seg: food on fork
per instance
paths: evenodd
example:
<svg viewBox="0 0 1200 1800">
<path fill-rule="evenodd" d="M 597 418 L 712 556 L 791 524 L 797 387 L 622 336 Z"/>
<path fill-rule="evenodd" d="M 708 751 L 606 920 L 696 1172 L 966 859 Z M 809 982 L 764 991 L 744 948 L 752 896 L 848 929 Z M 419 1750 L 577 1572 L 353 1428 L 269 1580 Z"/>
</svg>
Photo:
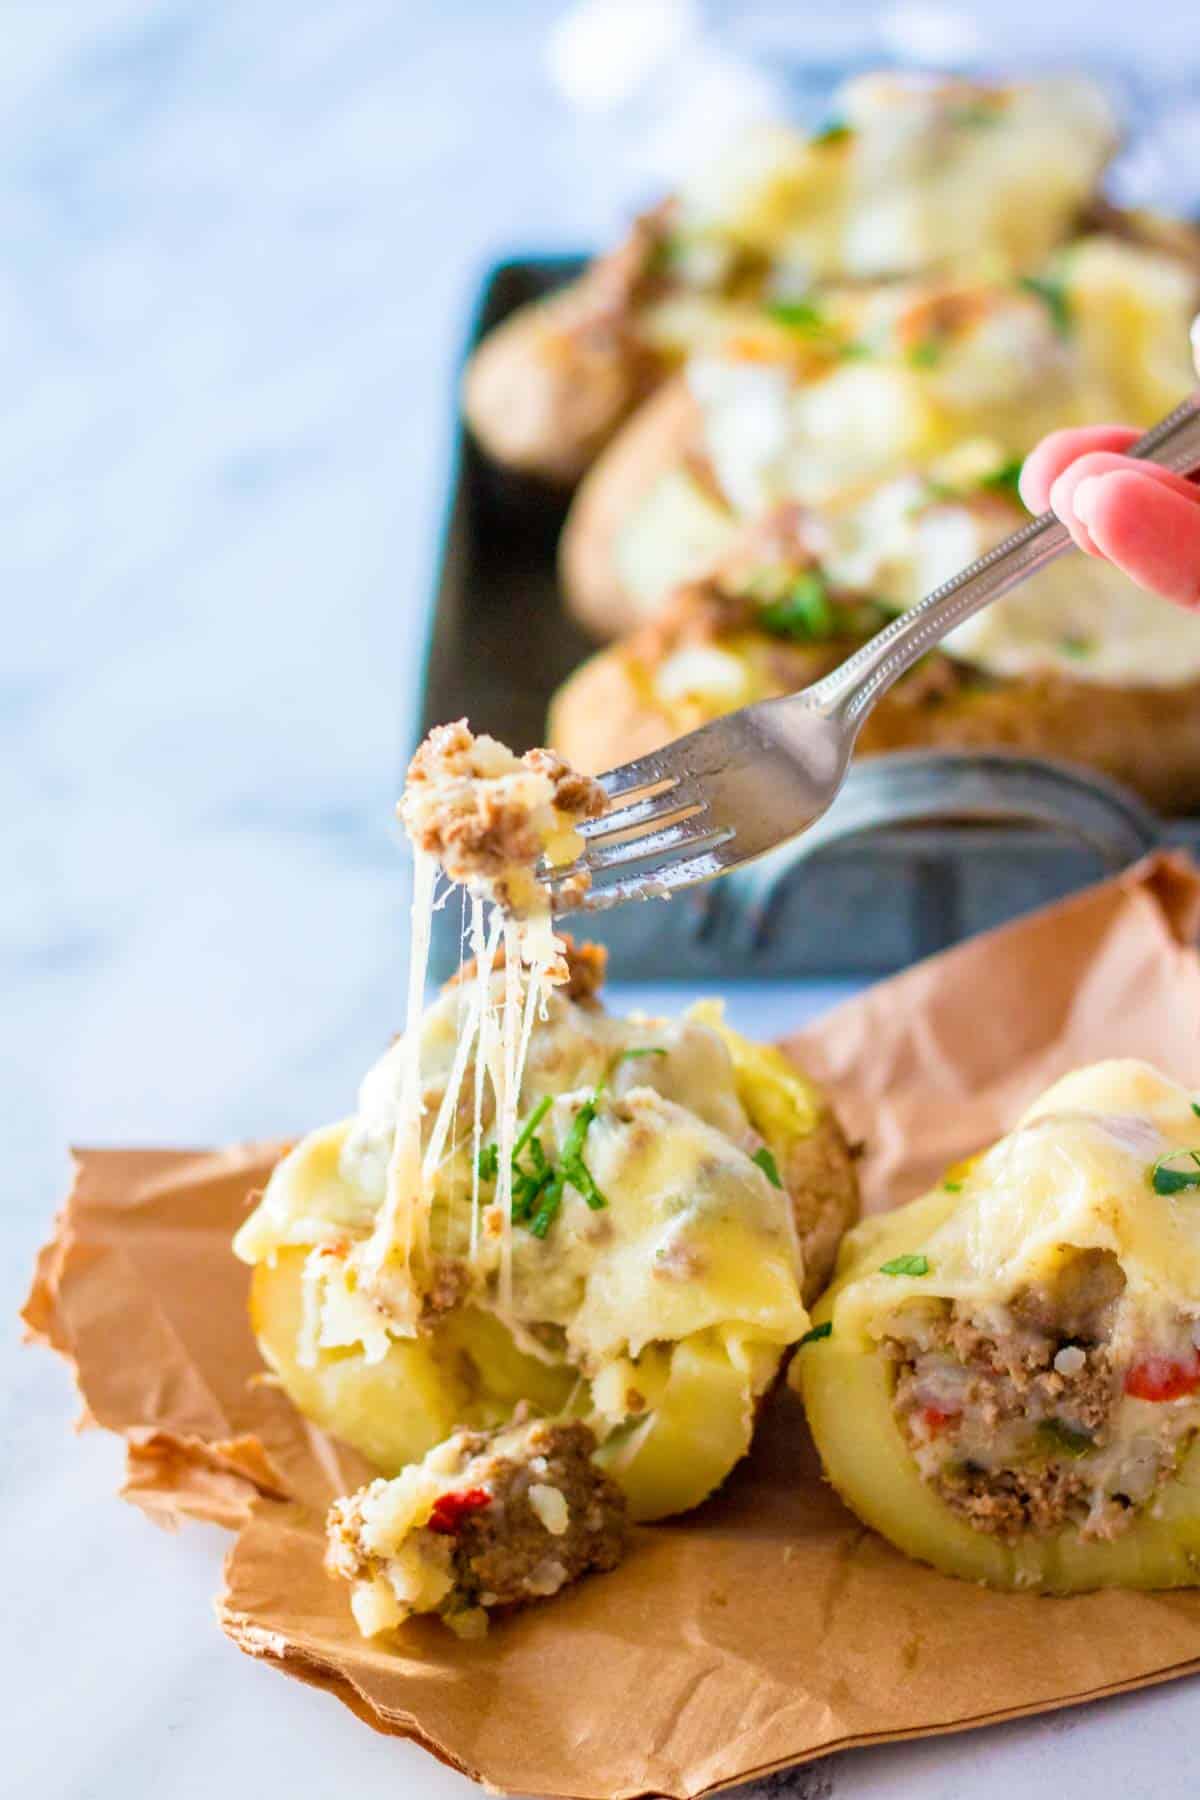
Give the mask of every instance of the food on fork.
<svg viewBox="0 0 1200 1800">
<path fill-rule="evenodd" d="M 725 1026 L 717 1006 L 697 1007 L 681 1019 L 609 1016 L 600 1002 L 604 955 L 555 936 L 536 865 L 574 857 L 574 826 L 599 808 L 598 787 L 542 751 L 518 759 L 459 724 L 434 733 L 415 758 L 401 810 L 417 841 L 410 1004 L 406 1031 L 365 1079 L 354 1118 L 310 1134 L 279 1163 L 234 1248 L 253 1268 L 251 1318 L 266 1361 L 300 1411 L 406 1485 L 343 1505 L 334 1520 L 335 1559 L 363 1520 L 398 1520 L 402 1536 L 356 1536 L 373 1579 L 376 1559 L 412 1564 L 413 1595 L 430 1594 L 425 1539 L 410 1556 L 408 1497 L 432 1491 L 408 1469 L 435 1452 L 426 1474 L 459 1467 L 458 1452 L 435 1450 L 457 1432 L 505 1431 L 528 1405 L 554 1430 L 580 1424 L 594 1435 L 594 1463 L 621 1491 L 633 1519 L 654 1519 L 694 1507 L 716 1488 L 748 1448 L 760 1403 L 797 1338 L 857 1204 L 852 1156 L 824 1097 L 780 1052 L 753 1044 Z M 473 959 L 426 1009 L 422 957 L 435 898 L 433 850 L 469 885 Z M 443 1598 L 477 1591 L 457 1565 Z M 469 1544 L 502 1522 L 499 1510 L 473 1526 Z M 564 1565 L 571 1577 L 596 1559 L 589 1547 Z M 522 1597 L 480 1575 L 477 1592 Z M 487 914 L 485 893 L 522 910 Z M 494 1454 L 524 1462 L 506 1438 Z M 410 1591 L 390 1581 L 398 1607 Z"/>
<path fill-rule="evenodd" d="M 1066 78 L 1000 86 L 947 77 L 883 74 L 854 79 L 835 97 L 833 118 L 814 135 L 780 124 L 751 130 L 669 200 L 637 221 L 628 238 L 565 290 L 515 312 L 483 341 L 467 370 L 463 400 L 473 431 L 495 460 L 563 483 L 576 480 L 629 412 L 688 356 L 756 323 L 765 307 L 792 308 L 829 283 L 890 280 L 930 272 L 990 276 L 1029 270 L 1073 232 L 1117 143 L 1109 105 L 1090 83 Z"/>
<path fill-rule="evenodd" d="M 554 695 L 548 726 L 549 742 L 577 768 L 604 771 L 743 706 L 792 693 L 829 674 L 896 616 L 1021 526 L 1026 517 L 1014 493 L 1019 465 L 982 441 L 936 461 L 926 475 L 901 476 L 840 507 L 817 510 L 785 502 L 738 532 L 703 576 L 681 584 L 656 618 L 584 662 Z M 1200 618 L 1142 593 L 1122 573 L 1088 558 L 1063 558 L 959 627 L 875 704 L 858 738 L 858 754 L 915 749 L 1004 750 L 1069 759 L 1127 784 L 1167 814 L 1200 807 Z"/>
<path fill-rule="evenodd" d="M 744 530 L 779 505 L 801 503 L 819 514 L 864 503 L 874 490 L 904 477 L 927 476 L 946 456 L 979 450 L 1003 463 L 1021 459 L 1051 429 L 1117 418 L 1148 426 L 1190 393 L 1194 381 L 1187 329 L 1200 300 L 1200 233 L 1190 253 L 1108 233 L 1088 235 L 1057 251 L 1037 272 L 1018 281 L 925 279 L 884 287 L 841 289 L 787 308 L 763 309 L 736 334 L 692 357 L 686 372 L 632 420 L 595 464 L 572 503 L 559 555 L 570 610 L 598 637 L 620 635 L 656 616 L 678 583 L 701 577 Z"/>
<path fill-rule="evenodd" d="M 535 875 L 540 861 L 560 869 L 574 862 L 585 847 L 577 825 L 604 812 L 607 802 L 603 788 L 592 777 L 578 774 L 553 752 L 539 748 L 518 757 L 492 737 L 472 734 L 465 720 L 434 728 L 412 759 L 400 812 L 412 842 L 421 853 L 436 860 L 450 881 L 471 889 L 516 918 L 547 910 L 547 894 Z"/>
<path fill-rule="evenodd" d="M 1065 1592 L 1112 1586 L 1163 1588 L 1196 1584 L 1200 1563 L 1200 1109 L 1188 1092 L 1143 1062 L 1115 1061 L 1084 1068 L 1055 1083 L 996 1146 L 954 1169 L 925 1197 L 861 1224 L 845 1241 L 836 1277 L 792 1368 L 827 1475 L 849 1505 L 900 1549 L 950 1574 L 1000 1587 Z"/>
</svg>

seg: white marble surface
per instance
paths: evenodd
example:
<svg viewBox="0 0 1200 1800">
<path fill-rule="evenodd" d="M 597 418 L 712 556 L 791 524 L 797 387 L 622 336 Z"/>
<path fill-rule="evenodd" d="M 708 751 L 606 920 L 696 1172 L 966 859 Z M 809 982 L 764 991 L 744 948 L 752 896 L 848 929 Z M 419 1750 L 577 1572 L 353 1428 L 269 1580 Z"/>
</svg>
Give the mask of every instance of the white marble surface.
<svg viewBox="0 0 1200 1800">
<path fill-rule="evenodd" d="M 247 1662 L 220 1638 L 210 1615 L 221 1547 L 216 1532 L 165 1538 L 114 1500 L 118 1447 L 98 1434 L 72 1439 L 69 1382 L 47 1353 L 18 1350 L 13 1313 L 64 1180 L 66 1142 L 203 1143 L 295 1131 L 339 1108 L 399 1016 L 404 878 L 389 816 L 408 720 L 442 489 L 451 367 L 475 272 L 496 249 L 592 241 L 719 121 L 759 104 L 772 81 L 730 51 L 783 49 L 796 68 L 919 45 L 926 56 L 1068 59 L 1098 10 L 1087 0 L 960 7 L 639 4 L 601 55 L 583 24 L 547 37 L 568 8 L 555 0 L 8 0 L 0 59 L 0 392 L 0 583 L 5 623 L 0 699 L 2 1090 L 8 1185 L 3 1217 L 0 1466 L 7 1590 L 0 1644 L 0 1790 L 57 1800 L 425 1794 L 466 1800 L 467 1785 L 403 1744 L 377 1739 L 332 1702 Z M 1200 1721 L 1200 1687 L 1181 1686 L 972 1737 L 834 1758 L 785 1787 L 798 1797 L 1183 1796 L 1195 1785 L 1179 1746 Z M 1174 97 L 1170 123 L 1126 167 L 1133 188 L 1178 182 L 1168 151 L 1194 143 L 1195 20 L 1184 0 L 1108 22 L 1094 51 L 1107 66 L 1165 81 Z M 815 989 L 732 993 L 733 1016 L 780 1029 L 832 997 Z M 669 58 L 653 87 L 638 84 L 655 44 Z"/>
</svg>

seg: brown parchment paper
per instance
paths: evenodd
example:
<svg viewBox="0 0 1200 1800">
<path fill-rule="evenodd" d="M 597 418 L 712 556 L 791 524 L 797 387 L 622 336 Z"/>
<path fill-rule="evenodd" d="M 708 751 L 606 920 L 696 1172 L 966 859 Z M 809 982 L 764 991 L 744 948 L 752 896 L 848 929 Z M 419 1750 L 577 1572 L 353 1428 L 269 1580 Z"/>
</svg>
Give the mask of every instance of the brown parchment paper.
<svg viewBox="0 0 1200 1800">
<path fill-rule="evenodd" d="M 329 1498 L 365 1478 L 362 1460 L 313 1429 L 264 1381 L 245 1315 L 247 1273 L 229 1254 L 229 1239 L 282 1146 L 248 1145 L 211 1154 L 85 1150 L 53 1240 L 41 1254 L 24 1315 L 32 1333 L 72 1361 L 88 1421 L 123 1434 L 129 1450 L 126 1496 L 164 1525 L 201 1517 L 237 1530 L 218 1610 L 223 1628 L 241 1648 L 335 1695 L 377 1729 L 409 1736 L 479 1781 L 524 1794 L 585 1797 L 692 1796 L 843 1746 L 962 1728 L 1106 1694 L 1200 1669 L 1200 1593 L 1107 1593 L 1062 1600 L 990 1593 L 909 1562 L 856 1522 L 823 1483 L 797 1401 L 783 1392 L 767 1411 L 752 1454 L 716 1498 L 688 1519 L 641 1530 L 627 1564 L 462 1645 L 430 1622 L 411 1625 L 390 1648 L 357 1637 L 342 1587 L 323 1575 L 321 1515 Z M 1183 857 L 1163 856 L 1063 904 L 951 951 L 871 990 L 791 1041 L 790 1048 L 831 1087 L 849 1130 L 864 1139 L 865 1204 L 876 1209 L 913 1196 L 950 1162 L 999 1134 L 1043 1084 L 1077 1064 L 1107 1055 L 1141 1055 L 1200 1086 L 1200 875 Z"/>
</svg>

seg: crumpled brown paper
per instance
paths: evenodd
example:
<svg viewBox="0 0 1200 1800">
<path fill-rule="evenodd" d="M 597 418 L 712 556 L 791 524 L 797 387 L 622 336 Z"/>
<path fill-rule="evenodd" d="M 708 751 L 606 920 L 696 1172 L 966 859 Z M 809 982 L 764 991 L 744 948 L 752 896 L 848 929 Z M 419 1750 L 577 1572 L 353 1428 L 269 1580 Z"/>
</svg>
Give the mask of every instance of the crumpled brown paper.
<svg viewBox="0 0 1200 1800">
<path fill-rule="evenodd" d="M 240 1647 L 335 1695 L 378 1729 L 414 1737 L 442 1759 L 497 1788 L 558 1797 L 690 1796 L 843 1746 L 960 1728 L 1118 1691 L 1200 1669 L 1200 1593 L 1106 1593 L 1060 1600 L 990 1593 L 909 1562 L 856 1522 L 822 1482 L 797 1402 L 782 1392 L 766 1414 L 752 1455 L 717 1496 L 692 1517 L 642 1530 L 626 1565 L 495 1627 L 483 1643 L 461 1643 L 430 1621 L 409 1626 L 392 1646 L 359 1639 L 343 1587 L 322 1573 L 322 1512 L 329 1498 L 363 1479 L 365 1464 L 306 1424 L 262 1376 L 245 1313 L 247 1273 L 230 1255 L 229 1239 L 281 1147 L 246 1146 L 217 1153 L 80 1152 L 75 1190 L 39 1263 L 25 1315 L 32 1332 L 73 1361 L 88 1419 L 124 1435 L 130 1448 L 126 1495 L 163 1524 L 200 1516 L 237 1529 L 218 1613 Z M 1200 963 L 1190 945 L 1200 928 L 1200 871 L 1168 855 L 1045 912 L 960 947 L 883 984 L 793 1040 L 789 1048 L 833 1089 L 849 1130 L 865 1140 L 864 1195 L 873 1209 L 911 1197 L 946 1165 L 1000 1133 L 1038 1089 L 1073 1066 L 1110 1054 L 1143 1056 L 1200 1086 Z"/>
</svg>

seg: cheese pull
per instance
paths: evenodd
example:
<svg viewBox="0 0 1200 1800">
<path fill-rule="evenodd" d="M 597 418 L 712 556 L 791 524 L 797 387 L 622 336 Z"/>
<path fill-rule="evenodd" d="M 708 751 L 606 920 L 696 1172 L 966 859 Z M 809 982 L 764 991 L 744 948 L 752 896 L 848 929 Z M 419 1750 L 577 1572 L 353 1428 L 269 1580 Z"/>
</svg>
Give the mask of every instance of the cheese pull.
<svg viewBox="0 0 1200 1800">
<path fill-rule="evenodd" d="M 596 1466 L 617 1486 L 634 1520 L 662 1519 L 699 1505 L 748 1450 L 762 1398 L 809 1321 L 805 1302 L 822 1286 L 856 1199 L 851 1156 L 824 1098 L 781 1053 L 749 1043 L 727 1027 L 714 1004 L 679 1020 L 611 1017 L 589 989 L 578 1001 L 560 987 L 533 1019 L 510 1146 L 508 1214 L 500 1203 L 500 1124 L 494 1107 L 472 1129 L 473 1070 L 459 1068 L 461 985 L 434 1002 L 421 1024 L 421 1154 L 428 1161 L 447 1090 L 460 1080 L 468 1111 L 436 1149 L 426 1234 L 404 1263 L 367 1257 L 389 1189 L 395 1132 L 406 1101 L 409 1047 L 399 1042 L 366 1078 L 355 1118 L 312 1132 L 280 1162 L 234 1247 L 253 1268 L 250 1317 L 266 1363 L 302 1413 L 364 1454 L 383 1478 L 397 1478 L 460 1428 L 474 1434 L 506 1428 L 525 1406 L 555 1424 L 582 1423 L 593 1434 Z M 586 963 L 572 946 L 572 969 L 580 990 Z M 498 1003 L 506 975 L 492 975 L 488 999 Z"/>
<path fill-rule="evenodd" d="M 1107 1587 L 1166 1588 L 1196 1584 L 1200 1570 L 1200 1121 L 1190 1094 L 1143 1063 L 1123 1061 L 1081 1069 L 1050 1088 L 1010 1134 L 913 1203 L 867 1221 L 845 1239 L 836 1276 L 794 1361 L 791 1380 L 801 1393 L 827 1477 L 858 1516 L 901 1550 L 954 1576 L 999 1587 L 1066 1593 Z"/>
</svg>

